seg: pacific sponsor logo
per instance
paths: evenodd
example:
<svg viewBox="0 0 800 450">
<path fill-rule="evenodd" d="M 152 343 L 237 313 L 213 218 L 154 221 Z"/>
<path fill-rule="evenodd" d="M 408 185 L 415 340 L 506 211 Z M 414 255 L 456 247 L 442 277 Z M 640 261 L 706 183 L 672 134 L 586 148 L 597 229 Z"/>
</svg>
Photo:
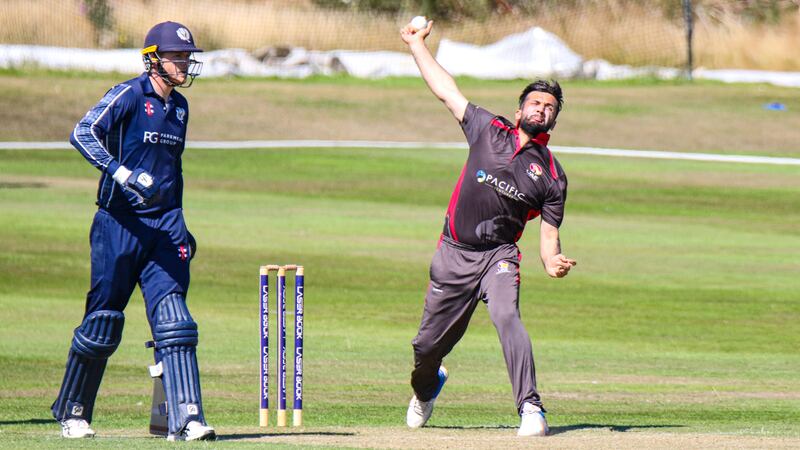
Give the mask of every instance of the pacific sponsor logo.
<svg viewBox="0 0 800 450">
<path fill-rule="evenodd" d="M 173 145 L 177 145 L 184 142 L 182 137 L 166 133 L 162 133 L 153 131 L 144 131 L 143 138 L 143 143 L 156 144 Z"/>
<path fill-rule="evenodd" d="M 543 170 L 541 166 L 535 163 L 531 163 L 528 170 L 527 169 L 527 174 L 533 181 L 537 181 L 542 174 L 543 174 Z"/>
<path fill-rule="evenodd" d="M 74 405 L 72 408 L 71 415 L 76 416 L 83 416 L 84 408 L 82 405 Z"/>
<path fill-rule="evenodd" d="M 476 173 L 476 179 L 478 183 L 490 185 L 500 194 L 513 199 L 521 201 L 524 201 L 526 198 L 525 194 L 519 191 L 515 186 L 508 182 L 500 179 L 493 175 L 482 170 L 478 170 Z"/>
<path fill-rule="evenodd" d="M 198 405 L 194 404 L 187 404 L 187 414 L 190 415 L 197 415 L 199 414 L 199 410 Z"/>
</svg>

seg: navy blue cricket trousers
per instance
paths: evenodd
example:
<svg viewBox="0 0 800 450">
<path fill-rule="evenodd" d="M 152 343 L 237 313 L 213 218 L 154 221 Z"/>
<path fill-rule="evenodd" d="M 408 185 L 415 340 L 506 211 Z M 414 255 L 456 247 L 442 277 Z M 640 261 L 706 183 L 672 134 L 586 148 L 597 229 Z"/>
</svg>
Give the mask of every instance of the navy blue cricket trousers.
<svg viewBox="0 0 800 450">
<path fill-rule="evenodd" d="M 153 324 L 155 305 L 168 294 L 179 293 L 185 298 L 189 287 L 190 275 L 189 269 L 191 253 L 189 242 L 189 234 L 184 221 L 182 209 L 178 208 L 161 214 L 150 216 L 108 211 L 101 208 L 96 212 L 90 233 L 91 253 L 91 288 L 87 295 L 85 316 L 99 310 L 124 311 L 137 282 L 142 290 L 149 322 Z"/>
</svg>

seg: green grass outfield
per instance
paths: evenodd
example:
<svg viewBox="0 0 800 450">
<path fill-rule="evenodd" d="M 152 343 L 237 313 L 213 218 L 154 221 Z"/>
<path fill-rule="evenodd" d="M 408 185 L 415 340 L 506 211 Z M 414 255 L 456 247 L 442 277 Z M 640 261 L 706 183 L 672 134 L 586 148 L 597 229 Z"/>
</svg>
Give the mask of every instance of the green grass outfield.
<svg viewBox="0 0 800 450">
<path fill-rule="evenodd" d="M 484 307 L 478 307 L 467 335 L 446 360 L 451 376 L 426 430 L 403 429 L 412 360 L 410 342 L 418 326 L 428 271 L 449 197 L 466 155 L 463 150 L 304 149 L 223 151 L 188 149 L 184 159 L 186 218 L 199 243 L 189 298 L 201 335 L 199 352 L 207 417 L 223 438 L 213 446 L 313 445 L 414 447 L 415 439 L 451 435 L 460 449 L 484 434 L 497 439 L 479 445 L 497 448 L 501 439 L 513 439 L 518 422 L 498 340 Z M 555 435 L 548 442 L 571 447 L 598 447 L 585 440 L 601 432 L 620 440 L 614 447 L 636 446 L 638 436 L 669 436 L 688 448 L 727 439 L 757 446 L 800 445 L 800 186 L 800 168 L 790 167 L 562 155 L 560 159 L 571 180 L 562 238 L 564 251 L 580 263 L 566 280 L 547 279 L 538 260 L 538 223 L 532 223 L 520 244 L 523 252 L 521 311 L 533 341 L 541 390 Z M 63 448 L 57 424 L 50 420 L 49 407 L 59 387 L 73 327 L 79 323 L 89 279 L 88 236 L 98 173 L 75 151 L 0 151 L 0 448 Z M 258 429 L 258 266 L 270 262 L 297 262 L 306 265 L 306 356 L 305 427 L 299 435 Z M 145 369 L 152 356 L 141 344 L 149 338 L 139 290 L 129 304 L 123 343 L 110 362 L 95 410 L 96 440 L 69 444 L 85 447 L 167 447 L 161 440 L 147 438 L 151 382 Z M 390 441 L 368 440 L 389 433 Z"/>
<path fill-rule="evenodd" d="M 554 133 L 552 145 L 760 155 L 800 158 L 800 99 L 797 89 L 760 84 L 726 84 L 706 81 L 702 82 L 644 80 L 590 81 L 563 80 L 565 104 Z M 298 80 L 251 78 L 199 78 L 191 88 L 180 90 L 190 100 L 189 140 L 267 140 L 290 139 L 424 141 L 463 141 L 463 133 L 441 103 L 431 94 L 421 79 L 407 77 L 370 80 L 341 76 Z M 0 69 L 0 141 L 66 141 L 78 120 L 114 85 L 132 76 L 120 74 L 72 73 Z M 469 100 L 497 114 L 512 118 L 526 80 L 492 81 L 458 77 L 458 86 Z M 766 111 L 763 106 L 776 101 L 786 106 L 784 111 Z"/>
</svg>

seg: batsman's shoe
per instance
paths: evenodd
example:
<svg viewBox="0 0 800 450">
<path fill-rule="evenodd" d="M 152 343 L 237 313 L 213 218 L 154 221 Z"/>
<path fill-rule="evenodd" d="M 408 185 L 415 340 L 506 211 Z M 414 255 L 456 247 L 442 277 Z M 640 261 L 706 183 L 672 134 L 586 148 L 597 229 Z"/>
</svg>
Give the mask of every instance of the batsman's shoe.
<svg viewBox="0 0 800 450">
<path fill-rule="evenodd" d="M 67 419 L 60 422 L 62 429 L 62 437 L 67 438 L 93 438 L 96 434 L 87 421 L 83 419 L 76 419 Z"/>
<path fill-rule="evenodd" d="M 544 413 L 539 407 L 527 402 L 523 406 L 520 426 L 518 432 L 518 436 L 545 436 L 548 434 L 549 430 Z"/>
<path fill-rule="evenodd" d="M 409 404 L 407 412 L 407 425 L 411 428 L 419 428 L 424 426 L 432 414 L 434 403 L 448 377 L 448 372 L 444 366 L 440 366 L 438 373 L 439 382 L 432 398 L 426 402 L 418 400 L 416 395 L 413 396 Z"/>
<path fill-rule="evenodd" d="M 216 434 L 213 428 L 198 421 L 190 421 L 182 431 L 177 435 L 172 434 L 167 437 L 167 441 L 184 441 L 207 440 L 216 440 Z"/>
</svg>

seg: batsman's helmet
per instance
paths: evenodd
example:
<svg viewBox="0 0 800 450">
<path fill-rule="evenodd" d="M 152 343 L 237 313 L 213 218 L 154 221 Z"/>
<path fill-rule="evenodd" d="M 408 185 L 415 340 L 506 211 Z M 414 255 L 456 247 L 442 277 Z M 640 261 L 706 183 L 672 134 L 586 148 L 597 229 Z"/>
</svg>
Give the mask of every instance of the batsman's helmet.
<svg viewBox="0 0 800 450">
<path fill-rule="evenodd" d="M 157 24 L 150 29 L 146 36 L 144 43 L 143 54 L 154 52 L 175 51 L 202 52 L 203 50 L 196 47 L 193 37 L 188 28 L 179 23 L 168 21 Z"/>
<path fill-rule="evenodd" d="M 199 75 L 203 64 L 190 57 L 186 80 L 179 85 L 172 81 L 159 63 L 161 52 L 204 52 L 195 43 L 192 35 L 188 28 L 178 22 L 167 21 L 154 25 L 146 35 L 142 52 L 145 68 L 149 73 L 152 69 L 156 69 L 157 74 L 169 84 L 173 86 L 186 87 L 190 86 L 194 78 Z"/>
</svg>

